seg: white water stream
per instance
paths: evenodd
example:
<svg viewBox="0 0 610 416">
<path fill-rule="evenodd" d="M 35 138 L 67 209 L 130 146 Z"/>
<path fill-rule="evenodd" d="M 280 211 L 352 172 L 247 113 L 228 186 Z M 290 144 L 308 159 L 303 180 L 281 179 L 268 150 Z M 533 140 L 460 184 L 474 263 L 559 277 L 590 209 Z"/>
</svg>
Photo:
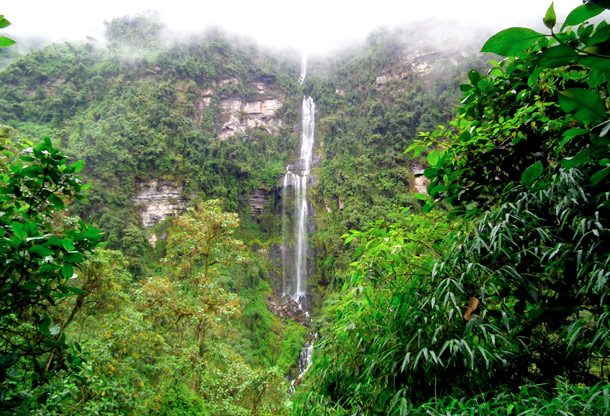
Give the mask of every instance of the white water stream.
<svg viewBox="0 0 610 416">
<path fill-rule="evenodd" d="M 313 160 L 313 150 L 315 139 L 315 103 L 311 97 L 303 96 L 301 116 L 301 142 L 298 156 L 291 164 L 287 166 L 282 188 L 282 259 L 283 295 L 292 298 L 303 312 L 308 316 L 307 293 L 307 282 L 309 269 L 309 258 L 312 254 L 309 246 L 310 218 L 313 214 L 310 210 L 310 204 L 308 200 L 308 186 L 311 181 L 310 173 Z M 298 363 L 298 377 L 291 381 L 291 391 L 294 391 L 295 382 L 301 378 L 309 368 L 313 351 L 313 339 L 306 343 L 299 356 Z M 306 76 L 307 56 L 303 53 L 299 83 L 303 84 Z"/>
<path fill-rule="evenodd" d="M 302 103 L 301 143 L 298 157 L 293 164 L 287 166 L 283 182 L 282 192 L 283 206 L 282 210 L 283 242 L 282 257 L 283 291 L 284 296 L 290 296 L 305 312 L 307 293 L 308 259 L 310 253 L 308 237 L 309 237 L 309 219 L 311 215 L 307 196 L 310 179 L 310 172 L 313 159 L 313 149 L 315 138 L 315 103 L 311 97 L 304 96 Z M 303 83 L 306 73 L 306 56 L 304 55 L 299 83 Z M 293 230 L 290 230 L 287 207 L 291 200 L 293 210 L 291 214 Z"/>
</svg>

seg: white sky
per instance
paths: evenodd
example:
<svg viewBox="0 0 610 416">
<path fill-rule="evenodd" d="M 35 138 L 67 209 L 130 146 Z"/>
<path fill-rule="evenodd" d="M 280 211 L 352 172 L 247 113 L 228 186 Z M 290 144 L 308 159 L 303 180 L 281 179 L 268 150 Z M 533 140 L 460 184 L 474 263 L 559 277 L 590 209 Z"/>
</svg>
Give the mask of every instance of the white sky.
<svg viewBox="0 0 610 416">
<path fill-rule="evenodd" d="M 87 35 L 101 40 L 103 36 L 103 22 L 126 15 L 135 15 L 146 10 L 157 10 L 164 23 L 171 29 L 182 32 L 198 32 L 211 25 L 220 26 L 232 33 L 251 36 L 264 45 L 302 49 L 314 53 L 327 51 L 345 42 L 363 37 L 380 25 L 392 26 L 418 20 L 441 19 L 453 19 L 461 23 L 479 26 L 492 26 L 498 29 L 540 22 L 551 0 L 513 0 L 509 1 L 488 0 L 313 0 L 296 2 L 292 0 L 78 0 L 13 0 L 0 6 L 0 11 L 13 25 L 3 30 L 14 35 L 32 35 L 50 38 L 54 40 L 84 40 Z M 581 0 L 554 0 L 559 22 L 563 20 L 569 11 L 581 4 Z"/>
</svg>

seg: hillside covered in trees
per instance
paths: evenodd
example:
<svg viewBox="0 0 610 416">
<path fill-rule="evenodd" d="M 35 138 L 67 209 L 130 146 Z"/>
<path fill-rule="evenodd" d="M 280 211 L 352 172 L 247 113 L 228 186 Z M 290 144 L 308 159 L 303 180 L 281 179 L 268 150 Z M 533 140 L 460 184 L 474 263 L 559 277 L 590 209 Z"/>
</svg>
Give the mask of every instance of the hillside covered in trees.
<svg viewBox="0 0 610 416">
<path fill-rule="evenodd" d="M 364 43 L 328 57 L 310 57 L 305 82 L 299 82 L 300 55 L 290 52 L 282 55 L 216 30 L 184 41 L 167 41 L 154 15 L 118 18 L 106 23 L 106 45 L 93 42 L 53 44 L 23 55 L 3 49 L 0 77 L 0 179 L 2 272 L 0 318 L 0 414 L 49 415 L 115 414 L 224 415 L 608 414 L 608 281 L 610 277 L 608 164 L 610 32 L 604 19 L 606 4 L 591 1 L 558 20 L 551 5 L 544 20 L 548 34 L 524 28 L 505 29 L 481 45 L 445 42 L 443 47 L 421 39 L 435 28 L 423 26 L 374 31 Z M 283 295 L 282 267 L 286 246 L 286 214 L 282 179 L 289 166 L 297 164 L 301 122 L 300 103 L 304 95 L 315 101 L 315 140 L 310 197 L 315 232 L 308 237 L 313 260 L 309 268 L 307 308 Z M 314 344 L 312 360 L 302 363 L 305 342 Z"/>
</svg>

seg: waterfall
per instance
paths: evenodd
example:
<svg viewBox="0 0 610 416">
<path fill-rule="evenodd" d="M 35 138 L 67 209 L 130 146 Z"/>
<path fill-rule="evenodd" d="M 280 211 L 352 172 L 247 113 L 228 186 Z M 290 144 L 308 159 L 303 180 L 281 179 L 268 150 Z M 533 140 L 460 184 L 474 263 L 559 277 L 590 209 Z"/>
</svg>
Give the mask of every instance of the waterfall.
<svg viewBox="0 0 610 416">
<path fill-rule="evenodd" d="M 311 97 L 303 96 L 301 112 L 301 143 L 297 156 L 286 169 L 282 184 L 282 245 L 281 249 L 282 271 L 282 286 L 283 296 L 291 298 L 308 317 L 307 293 L 307 283 L 310 260 L 313 256 L 308 237 L 313 230 L 310 219 L 314 215 L 313 208 L 308 200 L 308 186 L 311 181 L 310 173 L 313 160 L 313 149 L 315 138 L 315 103 Z M 313 341 L 309 340 L 305 345 L 299 357 L 298 364 L 299 376 L 291 381 L 291 392 L 294 391 L 294 383 L 303 376 L 311 364 L 311 358 L 313 351 Z M 299 83 L 303 84 L 306 75 L 307 57 L 303 54 Z"/>
<path fill-rule="evenodd" d="M 299 373 L 297 378 L 290 381 L 290 394 L 294 393 L 295 389 L 295 385 L 298 380 L 302 378 L 311 366 L 312 362 L 313 348 L 314 350 L 313 340 L 306 342 L 303 348 L 300 352 L 298 359 L 298 367 Z M 317 334 L 315 334 L 314 338 L 317 338 Z"/>
<path fill-rule="evenodd" d="M 307 60 L 307 54 L 305 53 L 304 52 L 302 56 L 301 67 L 301 73 L 298 82 L 301 84 L 303 84 L 306 76 Z"/>
<path fill-rule="evenodd" d="M 309 233 L 310 204 L 307 197 L 313 153 L 313 148 L 315 136 L 315 104 L 312 98 L 304 96 L 302 104 L 302 126 L 300 151 L 297 159 L 287 167 L 283 182 L 282 195 L 282 236 L 283 240 L 282 259 L 283 294 L 295 300 L 304 311 L 306 307 L 308 266 L 310 251 L 308 239 Z M 292 224 L 289 224 L 289 211 L 287 205 L 292 202 Z"/>
<path fill-rule="evenodd" d="M 307 196 L 313 155 L 313 149 L 315 137 L 315 103 L 311 97 L 303 96 L 301 112 L 301 142 L 298 157 L 287 167 L 282 186 L 282 247 L 281 251 L 282 263 L 282 287 L 283 295 L 291 297 L 305 313 L 307 306 L 307 296 L 308 260 L 311 255 L 308 238 L 310 229 L 309 225 L 312 214 Z M 307 61 L 307 55 L 303 53 L 299 83 L 303 83 L 306 77 Z M 288 208 L 291 202 L 292 209 Z"/>
</svg>

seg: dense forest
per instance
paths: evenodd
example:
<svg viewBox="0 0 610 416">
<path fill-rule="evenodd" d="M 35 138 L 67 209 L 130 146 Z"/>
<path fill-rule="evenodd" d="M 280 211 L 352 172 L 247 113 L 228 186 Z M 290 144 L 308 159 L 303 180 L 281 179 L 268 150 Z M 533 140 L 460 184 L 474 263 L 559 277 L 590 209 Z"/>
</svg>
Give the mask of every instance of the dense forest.
<svg viewBox="0 0 610 416">
<path fill-rule="evenodd" d="M 545 34 L 528 28 L 507 28 L 478 45 L 446 41 L 443 47 L 423 39 L 435 29 L 426 25 L 374 31 L 364 43 L 326 57 L 310 57 L 306 82 L 299 83 L 300 56 L 292 51 L 280 54 L 215 29 L 182 41 L 168 41 L 155 14 L 118 18 L 106 23 L 106 42 L 52 44 L 20 55 L 9 38 L 0 36 L 0 204 L 1 301 L 0 306 L 0 415 L 335 415 L 610 414 L 609 364 L 610 194 L 607 177 L 610 173 L 610 28 L 604 19 L 610 4 L 600 1 L 586 3 L 558 18 L 551 4 L 544 18 Z M 316 141 L 310 202 L 315 214 L 307 310 L 282 295 L 283 209 L 282 176 L 297 156 L 301 126 L 300 102 L 305 94 L 316 102 Z M 311 361 L 299 364 L 301 349 L 313 341 Z M 11 25 L 2 16 L 0 29 Z"/>
</svg>

